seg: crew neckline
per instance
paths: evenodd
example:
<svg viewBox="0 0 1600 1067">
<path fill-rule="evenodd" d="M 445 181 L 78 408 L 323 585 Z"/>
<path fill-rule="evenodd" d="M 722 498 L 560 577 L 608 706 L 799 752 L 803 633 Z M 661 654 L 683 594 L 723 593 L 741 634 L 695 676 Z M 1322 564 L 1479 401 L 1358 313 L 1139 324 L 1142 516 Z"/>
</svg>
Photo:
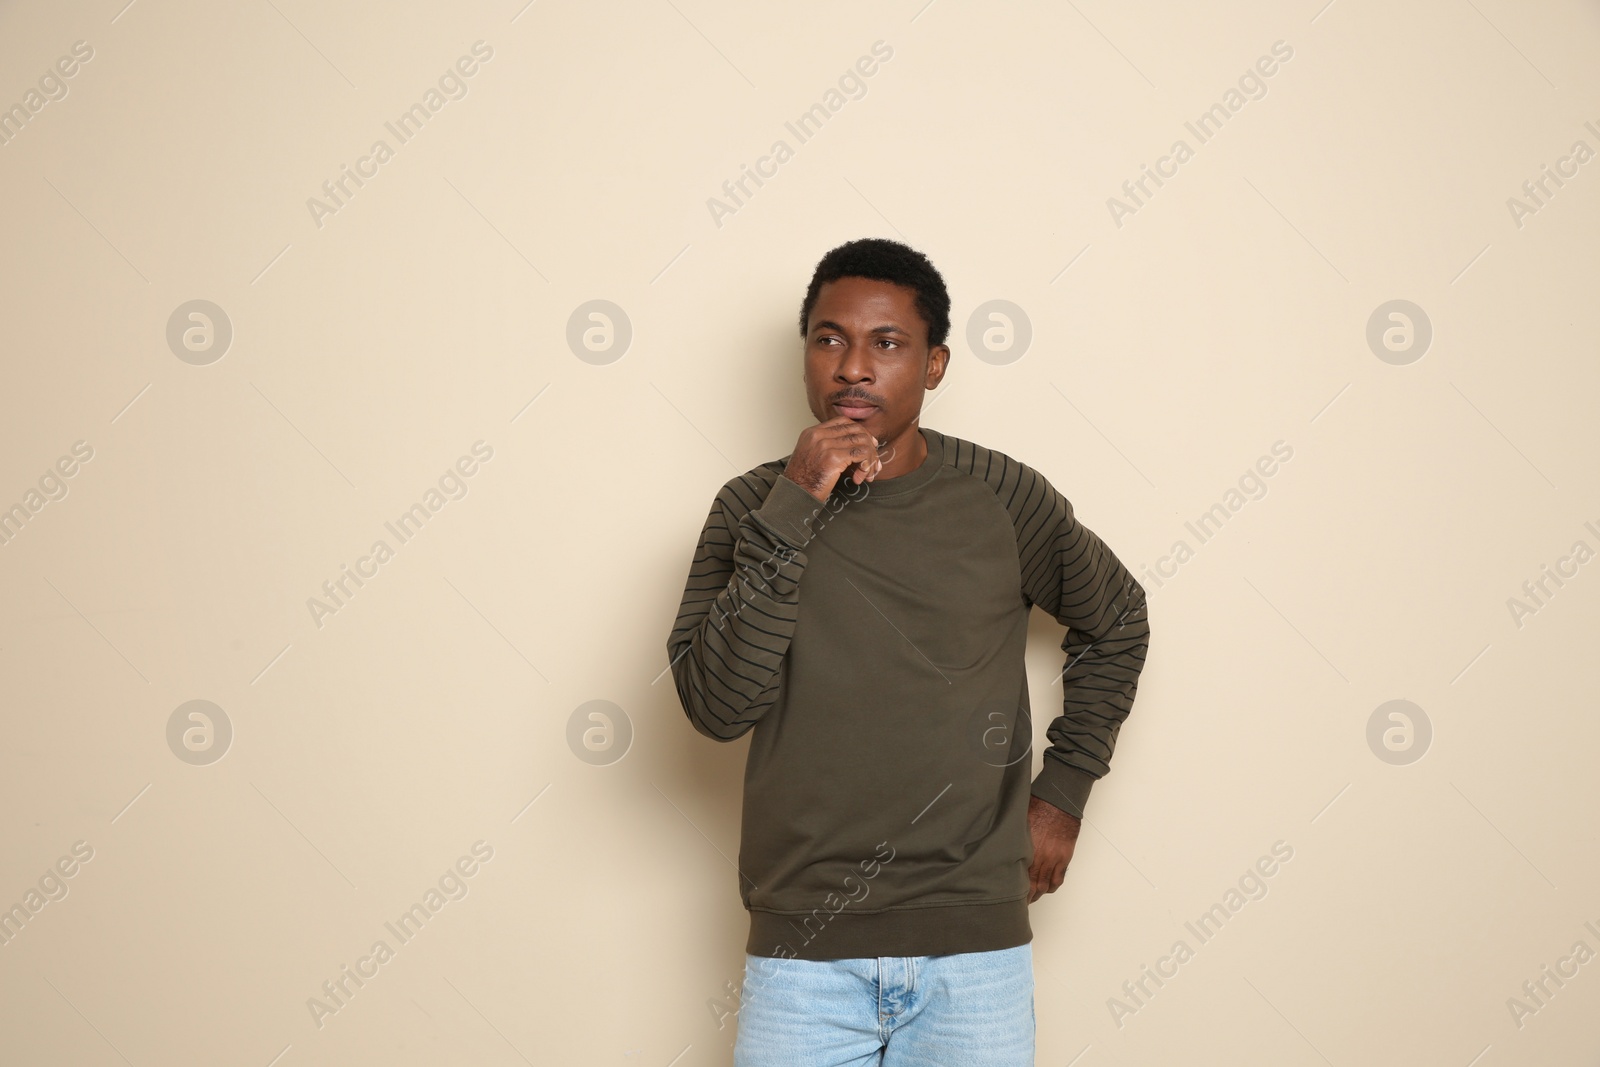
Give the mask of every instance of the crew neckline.
<svg viewBox="0 0 1600 1067">
<path fill-rule="evenodd" d="M 919 467 L 900 476 L 880 482 L 876 480 L 864 484 L 870 487 L 866 499 L 884 496 L 894 496 L 913 491 L 931 481 L 943 464 L 943 435 L 927 427 L 918 425 L 918 431 L 923 437 L 927 446 L 927 454 Z"/>
</svg>

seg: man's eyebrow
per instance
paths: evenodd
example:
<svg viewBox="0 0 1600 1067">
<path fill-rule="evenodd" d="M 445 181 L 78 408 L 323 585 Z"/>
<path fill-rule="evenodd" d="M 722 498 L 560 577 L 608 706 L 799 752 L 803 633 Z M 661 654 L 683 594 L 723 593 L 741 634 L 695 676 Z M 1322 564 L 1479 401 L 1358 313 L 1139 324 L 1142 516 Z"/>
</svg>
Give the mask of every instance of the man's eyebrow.
<svg viewBox="0 0 1600 1067">
<path fill-rule="evenodd" d="M 893 333 L 908 337 L 912 336 L 908 332 L 892 324 L 883 324 L 873 328 L 868 332 L 872 334 L 886 334 Z M 847 332 L 843 326 L 831 320 L 823 320 L 815 324 L 813 332 L 824 329 L 831 329 L 841 332 Z"/>
</svg>

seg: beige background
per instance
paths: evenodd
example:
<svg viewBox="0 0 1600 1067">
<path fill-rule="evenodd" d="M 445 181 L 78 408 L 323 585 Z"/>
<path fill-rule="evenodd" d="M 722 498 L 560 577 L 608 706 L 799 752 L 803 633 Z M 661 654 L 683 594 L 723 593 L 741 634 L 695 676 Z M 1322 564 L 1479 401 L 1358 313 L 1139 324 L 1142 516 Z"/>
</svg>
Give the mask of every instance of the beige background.
<svg viewBox="0 0 1600 1067">
<path fill-rule="evenodd" d="M 0 152 L 6 255 L 0 322 L 0 507 L 18 506 L 77 441 L 94 454 L 0 551 L 2 907 L 64 885 L 0 951 L 0 1058 L 9 1065 L 730 1064 L 745 928 L 735 873 L 744 741 L 721 748 L 691 731 L 670 685 L 664 648 L 700 524 L 725 479 L 788 451 L 806 423 L 794 318 L 815 261 L 859 235 L 897 236 L 931 255 L 954 297 L 951 370 L 924 423 L 1035 464 L 1148 585 L 1154 639 L 1139 694 L 1063 889 L 1033 906 L 1041 1065 L 1589 1065 L 1600 1055 L 1600 962 L 1587 962 L 1534 1013 L 1516 1018 L 1507 1001 L 1582 943 L 1600 953 L 1595 643 L 1600 565 L 1589 561 L 1519 624 L 1507 602 L 1600 527 L 1593 428 L 1600 161 L 1589 161 L 1519 227 L 1507 200 L 1600 128 L 1600 9 L 1577 0 L 1182 4 L 730 4 L 704 0 L 427 4 L 99 0 L 0 6 L 0 105 L 17 104 L 80 39 L 94 55 Z M 308 1005 L 480 840 L 494 855 L 320 1027 Z M 219 305 L 234 334 L 222 358 L 194 366 L 167 345 L 168 318 L 196 298 Z M 568 721 L 589 700 L 613 701 L 633 732 L 623 759 L 592 766 L 568 746 Z M 195 766 L 168 745 L 168 721 L 191 699 L 220 706 L 234 732 L 221 760 Z M 592 364 L 568 346 L 568 317 L 595 298 L 618 304 L 633 330 L 622 358 Z M 1433 731 L 1421 760 L 1393 766 L 1366 739 L 1375 709 L 1398 698 L 1422 708 Z M 384 130 L 480 39 L 494 54 L 404 146 Z M 1185 929 L 1280 840 L 1294 856 L 1203 946 Z M 479 440 L 494 453 L 408 544 L 385 530 Z M 1396 298 L 1423 309 L 1433 342 L 1390 364 L 1367 344 L 1368 318 Z M 808 144 L 785 130 L 879 40 L 891 56 Z M 1206 144 L 1185 130 L 1278 41 L 1294 53 Z M 1280 440 L 1294 453 L 1207 543 L 1186 530 Z M 972 350 L 968 322 L 994 298 L 1022 308 L 1033 337 L 1022 355 Z M 719 227 L 706 202 L 782 137 L 795 155 Z M 1106 202 L 1182 137 L 1195 155 L 1119 227 Z M 1059 708 L 1060 626 L 1037 612 L 1028 652 L 1035 708 Z M 382 137 L 395 155 L 319 227 L 306 203 Z M 306 603 L 382 537 L 395 555 L 319 627 Z M 1109 1001 L 1184 938 L 1196 952 L 1152 997 L 1118 1020 Z M 1196 552 L 1157 584 L 1146 575 L 1180 538 Z M 94 854 L 58 884 L 45 873 L 79 841 Z"/>
</svg>

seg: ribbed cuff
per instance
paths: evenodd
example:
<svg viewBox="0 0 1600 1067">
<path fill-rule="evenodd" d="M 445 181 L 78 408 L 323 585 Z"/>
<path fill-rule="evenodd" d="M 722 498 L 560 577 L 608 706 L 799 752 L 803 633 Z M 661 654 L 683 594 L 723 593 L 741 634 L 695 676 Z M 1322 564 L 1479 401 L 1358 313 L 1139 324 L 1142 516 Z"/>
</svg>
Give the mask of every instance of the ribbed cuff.
<svg viewBox="0 0 1600 1067">
<path fill-rule="evenodd" d="M 1046 756 L 1040 773 L 1033 781 L 1030 794 L 1081 819 L 1092 787 L 1097 778 L 1087 772 Z"/>
<path fill-rule="evenodd" d="M 814 520 L 823 507 L 822 503 L 791 479 L 781 475 L 776 479 L 763 505 L 749 514 L 774 536 L 794 548 L 803 549 L 814 536 Z"/>
</svg>

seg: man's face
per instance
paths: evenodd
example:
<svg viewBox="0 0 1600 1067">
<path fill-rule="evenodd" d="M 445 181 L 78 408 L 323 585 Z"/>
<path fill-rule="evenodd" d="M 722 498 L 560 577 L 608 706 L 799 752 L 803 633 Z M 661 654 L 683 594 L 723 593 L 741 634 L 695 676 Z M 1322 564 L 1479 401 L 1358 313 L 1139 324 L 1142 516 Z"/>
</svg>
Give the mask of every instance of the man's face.
<svg viewBox="0 0 1600 1067">
<path fill-rule="evenodd" d="M 914 290 L 893 283 L 856 277 L 844 277 L 823 285 L 809 317 L 805 349 L 804 377 L 810 410 L 820 423 L 847 414 L 885 443 L 900 438 L 919 415 L 924 392 L 937 386 L 943 375 L 950 349 L 944 345 L 928 347 L 925 323 L 916 310 Z"/>
</svg>

